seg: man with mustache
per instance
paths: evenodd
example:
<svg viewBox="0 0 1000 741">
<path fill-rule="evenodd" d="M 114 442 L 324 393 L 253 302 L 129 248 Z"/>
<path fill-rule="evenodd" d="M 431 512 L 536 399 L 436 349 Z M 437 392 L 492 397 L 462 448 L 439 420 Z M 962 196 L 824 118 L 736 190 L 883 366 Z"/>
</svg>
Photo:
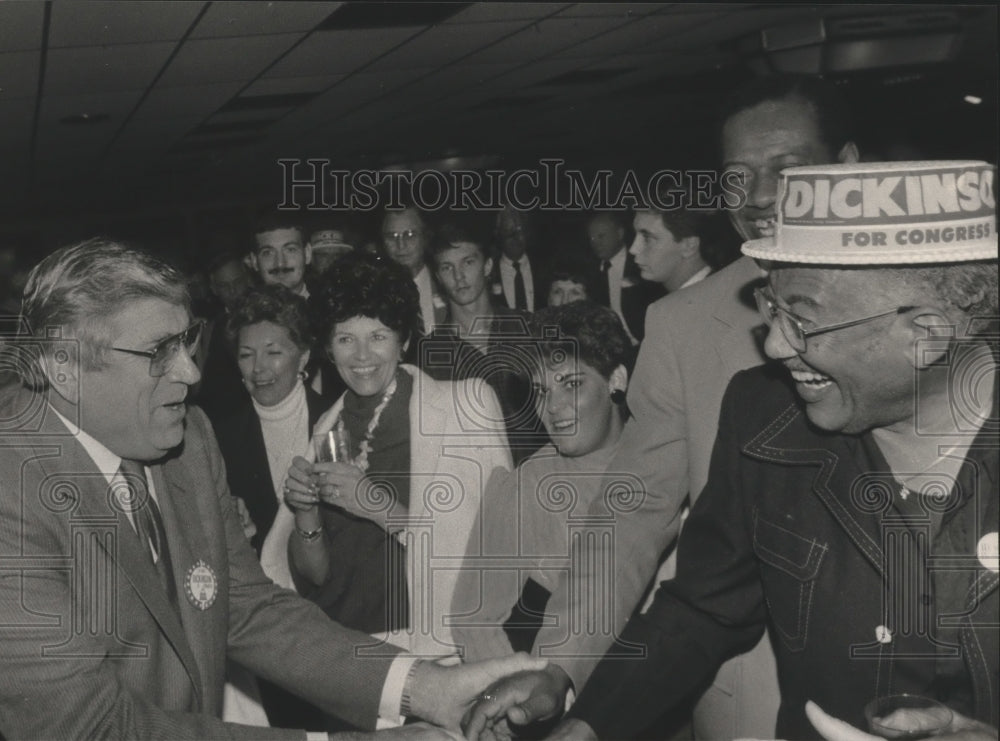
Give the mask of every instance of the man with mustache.
<svg viewBox="0 0 1000 741">
<path fill-rule="evenodd" d="M 276 284 L 283 285 L 299 295 L 308 298 L 309 293 L 305 282 L 306 266 L 310 264 L 312 256 L 312 247 L 306 240 L 303 228 L 293 217 L 279 211 L 264 215 L 256 224 L 254 236 L 254 247 L 249 256 L 249 263 L 265 285 Z"/>
</svg>

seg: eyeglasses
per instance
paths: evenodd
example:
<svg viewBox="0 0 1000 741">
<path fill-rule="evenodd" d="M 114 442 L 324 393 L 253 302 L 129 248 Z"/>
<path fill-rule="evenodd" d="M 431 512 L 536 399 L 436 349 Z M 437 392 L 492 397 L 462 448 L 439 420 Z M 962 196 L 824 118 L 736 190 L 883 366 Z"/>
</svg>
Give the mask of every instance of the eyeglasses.
<svg viewBox="0 0 1000 741">
<path fill-rule="evenodd" d="M 900 315 L 912 310 L 915 306 L 903 306 L 861 318 L 816 328 L 806 329 L 802 326 L 802 319 L 783 307 L 779 306 L 769 290 L 762 288 L 755 288 L 754 295 L 758 309 L 764 320 L 769 326 L 776 321 L 782 334 L 791 347 L 798 353 L 806 352 L 807 338 L 817 335 L 858 325 L 891 315 Z"/>
<path fill-rule="evenodd" d="M 115 351 L 148 358 L 150 362 L 149 373 L 151 377 L 160 377 L 166 374 L 172 366 L 182 346 L 189 355 L 193 355 L 199 343 L 204 324 L 204 320 L 198 320 L 182 332 L 163 339 L 150 351 L 113 347 Z"/>
<path fill-rule="evenodd" d="M 397 242 L 402 241 L 407 243 L 411 242 L 422 235 L 422 231 L 410 229 L 410 230 L 391 232 L 383 232 L 383 239 L 388 242 Z"/>
</svg>

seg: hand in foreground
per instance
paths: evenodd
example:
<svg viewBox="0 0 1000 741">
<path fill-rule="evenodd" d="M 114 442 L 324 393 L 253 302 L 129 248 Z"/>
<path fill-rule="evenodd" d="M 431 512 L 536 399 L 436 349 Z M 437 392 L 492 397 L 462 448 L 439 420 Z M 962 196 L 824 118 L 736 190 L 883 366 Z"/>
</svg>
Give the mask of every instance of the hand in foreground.
<svg viewBox="0 0 1000 741">
<path fill-rule="evenodd" d="M 474 663 L 446 666 L 430 661 L 424 661 L 418 666 L 410 684 L 410 706 L 413 715 L 453 731 L 459 731 L 462 719 L 467 710 L 488 686 L 509 675 L 519 672 L 542 670 L 546 665 L 546 660 L 533 658 L 524 653 L 518 653 L 513 655 Z"/>
<path fill-rule="evenodd" d="M 482 733 L 484 738 L 510 736 L 505 724 L 525 725 L 533 721 L 551 719 L 561 714 L 564 708 L 566 695 L 571 683 L 564 670 L 555 665 L 550 665 L 541 671 L 522 671 L 493 684 L 483 694 L 462 725 L 469 741 L 476 741 Z"/>
<path fill-rule="evenodd" d="M 319 502 L 319 493 L 313 482 L 313 464 L 301 456 L 296 456 L 288 470 L 283 489 L 284 500 L 294 512 L 311 512 L 316 510 Z"/>
<path fill-rule="evenodd" d="M 462 741 L 462 735 L 425 723 L 421 722 L 370 733 L 352 732 L 328 734 L 329 741 Z"/>
<path fill-rule="evenodd" d="M 826 741 L 881 741 L 881 737 L 870 734 L 829 715 L 813 702 L 808 701 L 805 708 L 806 714 L 812 724 Z M 949 741 L 996 741 L 998 734 L 997 729 L 953 711 L 953 720 L 948 730 L 941 734 L 936 734 L 934 738 Z M 919 710 L 901 710 L 900 713 L 919 713 Z"/>
</svg>

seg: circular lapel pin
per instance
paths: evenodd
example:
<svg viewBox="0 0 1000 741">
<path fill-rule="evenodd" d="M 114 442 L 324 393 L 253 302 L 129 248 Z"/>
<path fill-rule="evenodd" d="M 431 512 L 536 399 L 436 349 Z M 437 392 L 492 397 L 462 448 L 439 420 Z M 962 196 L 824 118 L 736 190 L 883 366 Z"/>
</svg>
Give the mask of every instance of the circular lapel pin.
<svg viewBox="0 0 1000 741">
<path fill-rule="evenodd" d="M 185 590 L 189 601 L 197 608 L 204 611 L 211 607 L 215 600 L 218 592 L 218 580 L 213 568 L 200 559 L 188 569 L 185 582 Z"/>
<path fill-rule="evenodd" d="M 982 566 L 995 573 L 1000 572 L 1000 534 L 997 532 L 990 532 L 981 537 L 977 545 L 977 556 Z"/>
</svg>

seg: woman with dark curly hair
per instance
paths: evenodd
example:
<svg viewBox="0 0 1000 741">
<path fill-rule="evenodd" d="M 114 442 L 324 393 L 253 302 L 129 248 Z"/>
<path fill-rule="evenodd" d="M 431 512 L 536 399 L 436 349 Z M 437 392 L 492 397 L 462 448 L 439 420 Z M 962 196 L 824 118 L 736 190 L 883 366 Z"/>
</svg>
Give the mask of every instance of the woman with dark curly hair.
<svg viewBox="0 0 1000 741">
<path fill-rule="evenodd" d="M 502 417 L 494 392 L 480 379 L 457 382 L 436 381 L 400 360 L 422 326 L 418 293 L 410 275 L 396 263 L 363 253 L 350 253 L 339 260 L 310 296 L 310 310 L 321 341 L 348 390 L 315 426 L 314 435 L 341 428 L 349 433 L 346 460 L 315 462 L 314 455 L 295 458 L 285 483 L 285 498 L 294 513 L 294 529 L 288 542 L 293 572 L 301 592 L 319 603 L 333 618 L 371 633 L 390 632 L 389 640 L 419 654 L 451 652 L 450 629 L 446 622 L 457 576 L 454 569 L 431 567 L 462 557 L 478 512 L 483 484 L 494 468 L 511 468 Z"/>
<path fill-rule="evenodd" d="M 483 541 L 471 541 L 456 592 L 455 605 L 481 604 L 479 610 L 452 631 L 459 647 L 464 647 L 466 661 L 498 656 L 531 649 L 547 601 L 561 572 L 553 562 L 569 558 L 569 519 L 584 516 L 601 493 L 604 471 L 615 454 L 628 412 L 624 404 L 633 349 L 618 316 L 610 309 L 585 300 L 544 308 L 533 314 L 531 326 L 536 343 L 532 381 L 537 412 L 551 440 L 512 472 L 498 471 L 491 477 L 484 496 L 485 504 L 476 528 Z M 477 557 L 517 555 L 516 568 L 484 569 L 476 566 Z"/>
</svg>

